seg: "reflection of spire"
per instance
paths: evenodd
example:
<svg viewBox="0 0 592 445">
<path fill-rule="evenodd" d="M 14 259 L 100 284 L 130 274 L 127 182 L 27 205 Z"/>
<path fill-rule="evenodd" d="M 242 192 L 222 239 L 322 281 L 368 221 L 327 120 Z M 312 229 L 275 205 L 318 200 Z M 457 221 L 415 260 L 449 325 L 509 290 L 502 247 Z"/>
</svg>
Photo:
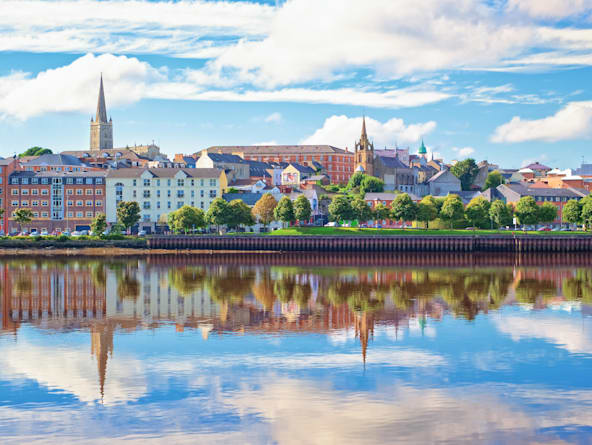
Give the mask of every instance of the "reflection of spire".
<svg viewBox="0 0 592 445">
<path fill-rule="evenodd" d="M 91 353 L 96 357 L 98 370 L 101 399 L 103 402 L 104 394 L 104 389 L 106 378 L 108 356 L 113 354 L 113 329 L 110 324 L 105 325 L 94 325 L 91 329 Z"/>
<path fill-rule="evenodd" d="M 370 335 L 373 335 L 374 323 L 373 317 L 366 312 L 361 313 L 356 313 L 355 318 L 355 334 L 357 339 L 359 337 L 362 348 L 363 362 L 365 367 L 366 362 L 367 352 L 368 343 Z"/>
</svg>

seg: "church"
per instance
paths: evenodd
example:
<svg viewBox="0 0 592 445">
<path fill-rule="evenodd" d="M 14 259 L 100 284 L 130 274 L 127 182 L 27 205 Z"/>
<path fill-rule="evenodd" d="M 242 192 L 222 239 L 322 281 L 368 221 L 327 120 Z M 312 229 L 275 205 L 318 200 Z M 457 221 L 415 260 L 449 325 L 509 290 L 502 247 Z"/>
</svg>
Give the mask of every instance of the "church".
<svg viewBox="0 0 592 445">
<path fill-rule="evenodd" d="M 368 138 L 366 127 L 365 116 L 363 119 L 361 136 L 359 141 L 355 143 L 355 150 L 354 154 L 355 164 L 355 172 L 360 172 L 377 177 L 384 181 L 384 185 L 385 191 L 398 191 L 417 194 L 421 188 L 418 182 L 418 172 L 408 162 L 404 162 L 399 155 L 400 150 L 375 150 L 374 145 Z"/>
</svg>

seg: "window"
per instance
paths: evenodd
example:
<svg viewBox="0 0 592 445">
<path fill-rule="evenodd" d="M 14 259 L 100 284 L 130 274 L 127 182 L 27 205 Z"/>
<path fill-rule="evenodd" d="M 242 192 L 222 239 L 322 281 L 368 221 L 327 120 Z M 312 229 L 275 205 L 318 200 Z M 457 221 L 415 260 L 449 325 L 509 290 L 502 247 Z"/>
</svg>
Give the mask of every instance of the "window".
<svg viewBox="0 0 592 445">
<path fill-rule="evenodd" d="M 39 216 L 39 212 L 32 212 L 32 214 L 34 218 L 38 218 Z"/>
<path fill-rule="evenodd" d="M 71 178 L 67 178 L 66 181 L 67 184 L 72 184 L 74 183 L 74 179 L 70 177 Z"/>
<path fill-rule="evenodd" d="M 13 200 L 11 203 L 12 206 L 14 207 L 18 207 L 19 205 L 19 201 L 17 200 Z"/>
<path fill-rule="evenodd" d="M 90 189 L 86 189 L 86 195 L 93 195 L 93 190 L 89 188 Z"/>
<path fill-rule="evenodd" d="M 93 218 L 93 212 L 91 211 L 87 212 L 86 213 L 86 217 L 89 218 Z"/>
<path fill-rule="evenodd" d="M 103 184 L 103 178 L 95 178 L 95 184 Z"/>
<path fill-rule="evenodd" d="M 200 203 L 200 208 L 203 209 L 204 209 L 204 203 L 202 200 Z"/>
<path fill-rule="evenodd" d="M 211 197 L 209 198 L 215 198 L 217 195 L 217 190 L 210 190 L 209 196 Z"/>
<path fill-rule="evenodd" d="M 95 206 L 100 207 L 103 205 L 103 204 L 101 200 L 97 200 L 96 202 L 95 200 Z"/>
<path fill-rule="evenodd" d="M 184 187 L 184 179 L 178 179 L 177 182 L 177 186 L 180 187 Z"/>
<path fill-rule="evenodd" d="M 133 184 L 132 184 L 134 187 L 137 186 L 137 182 L 135 178 L 133 181 Z"/>
<path fill-rule="evenodd" d="M 76 189 L 76 195 L 83 195 L 83 189 Z"/>
<path fill-rule="evenodd" d="M 73 212 L 69 211 L 68 213 L 67 211 L 67 217 L 69 218 L 73 218 Z"/>
<path fill-rule="evenodd" d="M 84 178 L 76 178 L 76 184 L 84 184 Z"/>
<path fill-rule="evenodd" d="M 74 203 L 72 200 L 68 200 L 67 202 L 67 206 L 71 207 L 72 205 L 73 207 Z"/>
<path fill-rule="evenodd" d="M 45 212 L 41 212 L 41 217 L 44 218 L 48 218 L 49 214 L 48 216 L 48 212 L 44 211 Z"/>
<path fill-rule="evenodd" d="M 49 193 L 50 192 L 46 189 L 42 189 L 41 192 L 42 195 L 48 195 Z"/>
<path fill-rule="evenodd" d="M 204 179 L 200 179 L 200 186 L 202 186 L 203 188 L 204 184 Z"/>
<path fill-rule="evenodd" d="M 39 201 L 33 200 L 35 201 L 31 201 L 31 205 L 35 207 L 39 206 Z"/>
<path fill-rule="evenodd" d="M 11 184 L 17 184 L 19 183 L 18 178 L 12 178 L 11 180 Z"/>
<path fill-rule="evenodd" d="M 150 190 L 144 190 L 143 193 L 143 197 L 146 198 L 150 198 L 151 194 Z"/>
<path fill-rule="evenodd" d="M 28 178 L 22 178 L 22 184 L 28 184 L 29 182 Z"/>
<path fill-rule="evenodd" d="M 136 190 L 133 190 L 132 194 L 133 196 L 133 198 L 136 198 L 137 197 L 137 193 Z"/>
<path fill-rule="evenodd" d="M 195 191 L 193 190 L 191 190 L 191 197 L 194 198 L 195 196 Z"/>
<path fill-rule="evenodd" d="M 96 189 L 95 191 L 95 195 L 100 196 L 102 195 L 102 189 Z"/>
<path fill-rule="evenodd" d="M 11 193 L 13 196 L 17 196 L 19 194 L 19 190 L 17 189 L 12 189 Z"/>
<path fill-rule="evenodd" d="M 150 202 L 148 201 L 144 201 L 143 204 L 143 209 L 150 209 Z"/>
<path fill-rule="evenodd" d="M 184 190 L 178 190 L 177 193 L 177 197 L 179 198 L 183 198 L 184 196 Z"/>
<path fill-rule="evenodd" d="M 42 184 L 49 184 L 49 178 L 42 178 L 41 181 Z"/>
<path fill-rule="evenodd" d="M 158 179 L 156 180 L 156 184 L 159 188 L 161 184 L 161 183 L 160 179 Z"/>
<path fill-rule="evenodd" d="M 77 201 L 76 202 L 76 206 L 83 206 L 83 201 L 79 200 Z"/>
<path fill-rule="evenodd" d="M 167 190 L 167 197 L 169 197 L 170 199 L 171 195 L 171 190 Z"/>
<path fill-rule="evenodd" d="M 21 202 L 21 206 L 25 207 L 29 205 L 29 202 L 26 200 L 22 201 Z"/>
<path fill-rule="evenodd" d="M 39 194 L 39 190 L 37 189 L 32 189 L 31 191 L 31 195 L 37 195 Z"/>
<path fill-rule="evenodd" d="M 191 186 L 194 187 L 195 185 L 195 180 L 193 179 L 191 179 Z"/>
<path fill-rule="evenodd" d="M 93 205 L 93 201 L 91 200 L 87 200 L 86 202 L 86 206 L 88 207 L 92 207 Z"/>
<path fill-rule="evenodd" d="M 215 179 L 210 179 L 210 186 L 216 186 L 217 184 L 217 180 Z"/>
<path fill-rule="evenodd" d="M 73 189 L 67 189 L 67 195 L 73 195 L 74 191 Z"/>
<path fill-rule="evenodd" d="M 44 200 L 45 201 L 41 201 L 41 205 L 44 206 L 48 206 L 48 204 L 49 206 L 48 201 Z"/>
<path fill-rule="evenodd" d="M 157 198 L 160 198 L 161 197 L 161 193 L 160 190 L 157 190 L 156 193 Z"/>
<path fill-rule="evenodd" d="M 167 186 L 171 186 L 171 180 L 169 179 L 167 179 Z"/>
<path fill-rule="evenodd" d="M 80 212 L 76 212 L 76 217 L 79 218 L 83 218 L 83 212 L 79 211 Z"/>
<path fill-rule="evenodd" d="M 145 222 L 149 222 L 150 220 L 150 215 L 146 214 L 144 215 L 143 216 L 143 221 Z"/>
<path fill-rule="evenodd" d="M 183 207 L 184 203 L 183 201 L 178 201 L 177 204 L 177 209 L 181 209 L 179 208 Z"/>
<path fill-rule="evenodd" d="M 93 179 L 91 178 L 86 178 L 86 184 L 88 185 L 92 185 L 93 183 Z"/>
<path fill-rule="evenodd" d="M 27 195 L 29 194 L 29 190 L 27 189 L 22 189 L 21 192 L 22 195 Z"/>
<path fill-rule="evenodd" d="M 161 207 L 160 201 L 158 201 L 157 204 L 157 209 L 160 209 Z"/>
<path fill-rule="evenodd" d="M 144 187 L 150 187 L 151 185 L 151 183 L 150 179 L 144 179 L 143 182 Z"/>
<path fill-rule="evenodd" d="M 203 194 L 205 193 L 203 189 L 201 190 L 200 191 L 200 196 L 202 199 L 205 195 Z"/>
<path fill-rule="evenodd" d="M 171 209 L 171 203 L 169 200 L 167 203 L 167 208 L 170 209 Z"/>
</svg>

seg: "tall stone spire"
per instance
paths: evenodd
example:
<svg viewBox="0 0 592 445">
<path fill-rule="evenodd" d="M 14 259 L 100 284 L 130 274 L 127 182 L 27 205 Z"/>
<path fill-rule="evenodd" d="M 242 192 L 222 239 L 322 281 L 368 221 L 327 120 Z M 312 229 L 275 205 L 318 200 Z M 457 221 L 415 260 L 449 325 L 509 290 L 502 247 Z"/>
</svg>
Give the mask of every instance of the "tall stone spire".
<svg viewBox="0 0 592 445">
<path fill-rule="evenodd" d="M 100 86 L 98 100 L 96 116 L 95 122 L 107 123 L 107 116 L 103 83 L 102 74 L 101 72 L 100 82 Z"/>
<path fill-rule="evenodd" d="M 365 120 L 365 116 L 364 115 L 363 120 L 361 136 L 359 142 L 355 142 L 355 165 L 356 163 L 355 171 L 366 173 L 370 175 L 374 175 L 374 146 L 368 139 Z"/>
<path fill-rule="evenodd" d="M 362 127 L 361 140 L 367 140 L 367 134 L 366 129 L 365 116 L 363 116 L 363 123 Z"/>
<path fill-rule="evenodd" d="M 97 107 L 95 122 L 91 118 L 90 139 L 90 149 L 94 150 L 113 149 L 113 139 L 112 124 L 111 120 L 107 120 L 107 113 L 102 74 L 101 72 L 99 93 Z"/>
</svg>

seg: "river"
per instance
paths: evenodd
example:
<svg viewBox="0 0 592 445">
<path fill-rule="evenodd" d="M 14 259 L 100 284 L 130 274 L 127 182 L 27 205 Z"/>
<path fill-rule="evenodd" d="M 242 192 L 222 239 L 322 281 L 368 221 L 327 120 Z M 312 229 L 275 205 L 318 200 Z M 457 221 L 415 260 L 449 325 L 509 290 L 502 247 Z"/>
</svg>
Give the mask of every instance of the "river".
<svg viewBox="0 0 592 445">
<path fill-rule="evenodd" d="M 528 257 L 448 255 L 247 255 L 100 257 L 96 258 L 36 257 L 0 258 L 0 431 L 2 444 L 40 443 L 139 444 L 250 443 L 254 444 L 511 443 L 592 443 L 592 266 L 586 257 Z"/>
</svg>

